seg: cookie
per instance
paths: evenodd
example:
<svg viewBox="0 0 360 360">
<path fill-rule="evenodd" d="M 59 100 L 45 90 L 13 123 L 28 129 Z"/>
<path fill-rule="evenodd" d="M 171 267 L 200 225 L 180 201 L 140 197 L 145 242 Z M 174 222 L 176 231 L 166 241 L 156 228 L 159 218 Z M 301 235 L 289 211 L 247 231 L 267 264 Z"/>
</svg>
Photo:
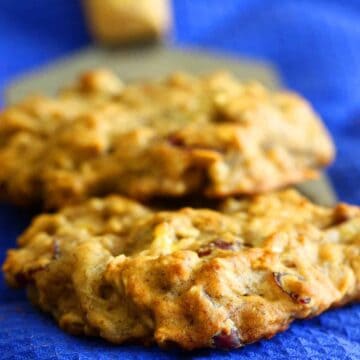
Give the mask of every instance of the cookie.
<svg viewBox="0 0 360 360">
<path fill-rule="evenodd" d="M 319 119 L 307 103 L 297 95 L 286 92 L 270 92 L 258 83 L 241 83 L 226 72 L 199 77 L 182 74 L 174 74 L 161 81 L 146 81 L 125 85 L 114 74 L 101 70 L 85 73 L 73 87 L 62 91 L 57 98 L 32 97 L 6 109 L 0 116 L 0 196 L 17 204 L 42 203 L 48 208 L 56 208 L 91 197 L 117 193 L 141 200 L 164 196 L 179 197 L 195 193 L 216 198 L 237 194 L 255 194 L 316 177 L 319 169 L 331 162 L 334 151 L 332 143 Z"/>
<path fill-rule="evenodd" d="M 155 342 L 162 347 L 175 345 L 187 350 L 202 348 L 237 348 L 264 338 L 269 338 L 288 327 L 294 319 L 303 319 L 315 316 L 330 308 L 360 299 L 360 209 L 343 204 L 330 209 L 314 205 L 294 190 L 287 190 L 282 192 L 254 196 L 243 201 L 228 199 L 218 210 L 185 208 L 175 211 L 156 211 L 117 196 L 89 200 L 82 204 L 66 208 L 52 215 L 39 215 L 19 239 L 19 248 L 9 251 L 3 268 L 7 282 L 14 286 L 26 286 L 31 300 L 45 311 L 51 313 L 63 329 L 72 333 L 100 336 L 114 343 L 135 342 L 150 344 Z"/>
</svg>

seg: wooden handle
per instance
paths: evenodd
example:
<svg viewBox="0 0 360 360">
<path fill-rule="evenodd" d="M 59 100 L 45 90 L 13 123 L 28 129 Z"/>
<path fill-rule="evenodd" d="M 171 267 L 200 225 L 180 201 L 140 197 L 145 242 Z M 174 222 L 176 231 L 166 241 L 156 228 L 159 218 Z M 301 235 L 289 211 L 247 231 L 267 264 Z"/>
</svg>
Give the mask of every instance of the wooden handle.
<svg viewBox="0 0 360 360">
<path fill-rule="evenodd" d="M 86 15 L 88 22 L 89 28 L 94 38 L 99 42 L 112 45 L 137 42 L 142 42 L 159 38 L 165 34 L 169 28 L 171 23 L 171 10 L 169 0 L 83 0 Z"/>
</svg>

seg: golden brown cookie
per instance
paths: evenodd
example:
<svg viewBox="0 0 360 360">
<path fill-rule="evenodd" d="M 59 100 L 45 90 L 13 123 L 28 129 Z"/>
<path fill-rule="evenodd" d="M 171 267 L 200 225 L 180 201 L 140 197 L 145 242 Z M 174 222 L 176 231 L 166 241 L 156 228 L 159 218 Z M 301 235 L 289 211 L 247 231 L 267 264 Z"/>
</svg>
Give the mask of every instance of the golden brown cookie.
<svg viewBox="0 0 360 360">
<path fill-rule="evenodd" d="M 294 319 L 302 319 L 318 315 L 329 308 L 360 299 L 360 208 L 340 204 L 333 208 L 324 208 L 313 204 L 293 190 L 253 197 L 242 201 L 228 199 L 219 210 L 185 208 L 177 211 L 153 211 L 134 202 L 120 197 L 88 200 L 84 204 L 66 208 L 55 214 L 38 216 L 19 240 L 19 249 L 9 251 L 3 268 L 8 283 L 15 286 L 26 286 L 33 302 L 53 315 L 63 329 L 76 334 L 98 335 L 114 343 L 135 341 L 147 344 L 155 342 L 164 347 L 174 344 L 188 350 L 209 347 L 231 349 L 271 336 L 287 328 Z"/>
<path fill-rule="evenodd" d="M 125 85 L 113 74 L 106 71 L 96 71 L 84 74 L 72 88 L 62 91 L 57 98 L 32 97 L 6 109 L 0 116 L 0 197 L 19 203 L 42 202 L 47 208 L 56 208 L 94 196 L 118 193 L 142 200 L 158 196 L 177 197 L 193 193 L 222 198 L 229 195 L 259 193 L 315 177 L 320 169 L 333 160 L 334 148 L 325 129 L 308 103 L 296 95 L 286 92 L 270 92 L 258 83 L 241 83 L 226 72 L 199 77 L 176 73 L 161 81 L 146 81 Z"/>
</svg>

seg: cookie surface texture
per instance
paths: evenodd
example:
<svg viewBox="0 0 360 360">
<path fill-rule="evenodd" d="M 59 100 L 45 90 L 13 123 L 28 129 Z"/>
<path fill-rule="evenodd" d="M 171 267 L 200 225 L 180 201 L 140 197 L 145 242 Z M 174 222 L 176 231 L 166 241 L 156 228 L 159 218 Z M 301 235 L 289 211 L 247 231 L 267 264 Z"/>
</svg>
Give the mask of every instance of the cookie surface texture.
<svg viewBox="0 0 360 360">
<path fill-rule="evenodd" d="M 158 197 L 179 197 L 195 193 L 211 198 L 220 198 L 231 195 L 260 193 L 316 177 L 319 170 L 331 162 L 334 155 L 333 145 L 320 120 L 306 101 L 291 92 L 271 92 L 258 83 L 242 83 L 227 73 L 215 73 L 198 77 L 180 73 L 173 74 L 164 79 L 125 84 L 115 75 L 105 70 L 98 70 L 83 74 L 73 86 L 61 91 L 57 97 L 33 96 L 4 110 L 0 115 L 0 197 L 18 204 L 40 203 L 52 209 L 93 197 L 116 193 L 142 200 Z"/>
<path fill-rule="evenodd" d="M 292 189 L 280 192 L 255 196 L 245 200 L 228 199 L 218 210 L 185 208 L 174 211 L 155 211 L 130 200 L 117 196 L 89 200 L 80 205 L 67 207 L 57 213 L 38 216 L 19 239 L 19 248 L 9 251 L 3 268 L 7 282 L 14 286 L 26 286 L 30 299 L 43 310 L 52 314 L 61 327 L 68 332 L 102 337 L 114 343 L 137 342 L 147 344 L 156 343 L 163 347 L 175 345 L 188 350 L 210 347 L 228 349 L 240 347 L 264 338 L 269 338 L 288 327 L 294 319 L 302 319 L 315 316 L 330 308 L 360 299 L 360 209 L 342 203 L 333 208 L 324 208 L 313 204 Z"/>
</svg>

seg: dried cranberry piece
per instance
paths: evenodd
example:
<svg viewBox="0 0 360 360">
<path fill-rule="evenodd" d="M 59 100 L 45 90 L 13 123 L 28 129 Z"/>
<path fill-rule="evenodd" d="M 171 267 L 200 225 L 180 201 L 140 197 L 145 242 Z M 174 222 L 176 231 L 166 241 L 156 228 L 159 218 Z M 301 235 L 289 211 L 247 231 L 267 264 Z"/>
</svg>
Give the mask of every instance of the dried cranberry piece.
<svg viewBox="0 0 360 360">
<path fill-rule="evenodd" d="M 302 297 L 298 294 L 288 290 L 285 288 L 282 280 L 284 276 L 294 276 L 298 278 L 298 279 L 302 281 L 302 279 L 298 276 L 294 274 L 287 273 L 273 272 L 273 275 L 275 282 L 283 292 L 290 296 L 295 302 L 302 304 L 308 304 L 312 301 L 310 297 Z"/>
<path fill-rule="evenodd" d="M 243 346 L 243 344 L 240 339 L 239 333 L 238 333 L 237 329 L 231 329 L 231 330 L 230 334 L 228 334 L 224 331 L 222 331 L 214 335 L 212 339 L 212 347 L 219 349 L 229 350 L 232 349 L 238 348 Z"/>
<path fill-rule="evenodd" d="M 211 254 L 212 250 L 210 247 L 204 247 L 200 248 L 197 252 L 199 257 L 203 257 Z"/>
<path fill-rule="evenodd" d="M 55 239 L 53 243 L 53 256 L 52 256 L 54 260 L 56 260 L 60 257 L 61 253 L 60 250 L 60 246 L 59 241 Z"/>
<path fill-rule="evenodd" d="M 227 242 L 219 238 L 219 239 L 214 240 L 212 243 L 216 247 L 220 249 L 227 250 L 233 249 L 233 245 L 235 244 Z"/>
<path fill-rule="evenodd" d="M 210 254 L 214 248 L 218 248 L 224 250 L 234 250 L 236 245 L 238 245 L 237 243 L 233 243 L 227 242 L 220 238 L 218 238 L 211 242 L 200 248 L 197 252 L 200 258 L 201 257 L 206 256 Z"/>
<path fill-rule="evenodd" d="M 184 146 L 184 141 L 180 138 L 174 134 L 170 135 L 167 138 L 168 141 L 171 145 L 179 147 Z"/>
<path fill-rule="evenodd" d="M 303 298 L 298 295 L 298 294 L 291 293 L 290 295 L 292 299 L 296 301 L 301 304 L 309 304 L 311 302 L 311 298 L 309 297 L 305 297 Z"/>
</svg>

